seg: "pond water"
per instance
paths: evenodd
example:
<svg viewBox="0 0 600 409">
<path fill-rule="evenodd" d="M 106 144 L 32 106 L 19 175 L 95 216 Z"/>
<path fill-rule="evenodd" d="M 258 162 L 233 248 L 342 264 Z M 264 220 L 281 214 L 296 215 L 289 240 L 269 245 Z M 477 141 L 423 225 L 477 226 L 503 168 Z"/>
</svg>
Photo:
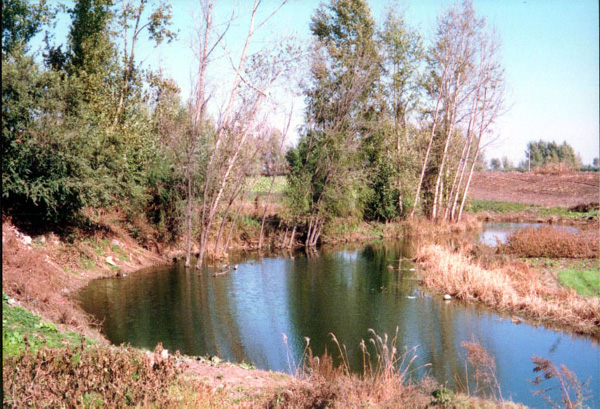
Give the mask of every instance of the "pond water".
<svg viewBox="0 0 600 409">
<path fill-rule="evenodd" d="M 507 239 L 509 235 L 526 227 L 531 227 L 535 228 L 544 227 L 551 227 L 569 232 L 570 233 L 578 233 L 579 229 L 575 227 L 562 225 L 552 225 L 540 223 L 525 223 L 503 222 L 492 222 L 488 223 L 485 223 L 483 231 L 479 234 L 479 241 L 490 246 L 495 246 L 499 243 L 506 243 Z"/>
<path fill-rule="evenodd" d="M 459 388 L 465 378 L 465 351 L 461 342 L 477 340 L 496 361 L 497 375 L 504 397 L 535 407 L 544 407 L 543 398 L 532 396 L 533 386 L 526 381 L 535 378 L 530 358 L 534 356 L 549 358 L 556 364 L 564 364 L 584 380 L 589 379 L 592 399 L 586 402 L 592 407 L 600 408 L 600 349 L 597 340 L 539 327 L 513 323 L 511 319 L 472 305 L 444 301 L 418 289 L 413 265 L 409 260 L 408 242 L 381 242 L 365 246 L 310 253 L 297 253 L 259 259 L 252 256 L 238 259 L 239 268 L 224 275 L 215 277 L 216 268 L 186 270 L 180 263 L 170 267 L 148 269 L 125 278 L 96 280 L 79 294 L 84 309 L 102 321 L 102 331 L 114 344 L 129 343 L 137 347 L 153 349 L 159 341 L 170 351 L 178 350 L 187 355 L 215 355 L 228 361 L 253 363 L 257 368 L 292 372 L 303 354 L 306 336 L 315 354 L 322 354 L 326 349 L 336 357 L 338 351 L 329 334 L 333 334 L 346 346 L 351 368 L 362 372 L 362 356 L 359 346 L 360 340 L 368 341 L 372 336 L 368 329 L 393 337 L 397 333 L 397 344 L 400 349 L 417 347 L 413 376 L 429 375 L 452 388 Z"/>
</svg>

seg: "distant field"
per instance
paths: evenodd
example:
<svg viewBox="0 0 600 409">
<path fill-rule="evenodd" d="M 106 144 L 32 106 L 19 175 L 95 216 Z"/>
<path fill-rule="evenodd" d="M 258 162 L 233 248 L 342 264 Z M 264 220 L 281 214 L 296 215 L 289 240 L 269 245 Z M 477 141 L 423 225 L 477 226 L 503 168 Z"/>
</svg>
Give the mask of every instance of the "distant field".
<svg viewBox="0 0 600 409">
<path fill-rule="evenodd" d="M 254 200 L 258 196 L 262 199 L 267 197 L 273 178 L 264 176 L 259 176 L 248 179 L 249 186 L 248 195 L 248 200 Z M 282 200 L 287 182 L 285 176 L 275 176 L 275 179 L 271 195 L 273 201 L 278 201 Z"/>
<path fill-rule="evenodd" d="M 511 202 L 516 208 L 508 210 L 515 211 L 525 210 L 527 204 L 545 207 L 571 207 L 581 204 L 598 203 L 599 199 L 600 180 L 598 172 L 582 172 L 559 175 L 547 175 L 532 173 L 506 172 L 479 172 L 474 174 L 469 191 L 469 198 L 477 200 L 504 202 Z M 249 178 L 249 193 L 246 200 L 252 201 L 258 196 L 263 200 L 268 194 L 272 178 L 264 176 Z M 287 181 L 285 176 L 276 176 L 272 192 L 272 201 L 278 201 L 282 200 Z"/>
<path fill-rule="evenodd" d="M 470 199 L 520 203 L 548 207 L 557 206 L 572 207 L 580 204 L 599 203 L 599 172 L 581 172 L 557 175 L 549 175 L 532 173 L 506 172 L 479 172 L 474 174 L 469 193 Z"/>
</svg>

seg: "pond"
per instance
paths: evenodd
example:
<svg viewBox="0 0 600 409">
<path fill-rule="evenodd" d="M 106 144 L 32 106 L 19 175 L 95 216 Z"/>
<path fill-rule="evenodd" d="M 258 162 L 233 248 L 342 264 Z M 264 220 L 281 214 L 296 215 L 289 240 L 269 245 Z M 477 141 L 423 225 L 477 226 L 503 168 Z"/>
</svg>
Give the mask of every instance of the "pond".
<svg viewBox="0 0 600 409">
<path fill-rule="evenodd" d="M 514 323 L 509 318 L 472 305 L 443 301 L 440 296 L 420 291 L 406 242 L 380 242 L 366 246 L 310 253 L 298 253 L 262 258 L 250 256 L 236 260 L 239 269 L 215 277 L 216 268 L 186 270 L 181 263 L 170 267 L 148 269 L 125 278 L 95 280 L 80 295 L 84 309 L 102 321 L 102 331 L 114 344 L 129 343 L 139 348 L 153 349 L 159 341 L 170 351 L 178 350 L 187 355 L 215 355 L 228 361 L 252 363 L 260 369 L 293 372 L 305 348 L 305 337 L 309 338 L 314 354 L 322 354 L 326 349 L 334 356 L 339 355 L 330 333 L 347 347 L 351 368 L 358 372 L 362 371 L 362 356 L 358 343 L 373 337 L 368 329 L 396 338 L 399 349 L 416 347 L 417 356 L 412 367 L 416 377 L 429 375 L 452 388 L 459 388 L 465 378 L 465 352 L 461 342 L 477 340 L 496 361 L 497 375 L 504 397 L 535 407 L 545 406 L 542 397 L 532 395 L 533 386 L 526 381 L 534 378 L 531 356 L 539 356 L 567 366 L 582 380 L 590 379 L 592 401 L 586 402 L 592 407 L 598 407 L 600 376 L 600 348 L 596 340 L 546 328 Z"/>
<path fill-rule="evenodd" d="M 506 243 L 507 239 L 509 235 L 526 227 L 540 228 L 541 227 L 553 227 L 553 228 L 566 231 L 570 233 L 577 233 L 580 231 L 577 227 L 561 225 L 552 225 L 541 223 L 526 223 L 504 222 L 491 222 L 484 224 L 484 228 L 479 237 L 479 241 L 490 246 L 495 246 L 499 243 Z"/>
</svg>

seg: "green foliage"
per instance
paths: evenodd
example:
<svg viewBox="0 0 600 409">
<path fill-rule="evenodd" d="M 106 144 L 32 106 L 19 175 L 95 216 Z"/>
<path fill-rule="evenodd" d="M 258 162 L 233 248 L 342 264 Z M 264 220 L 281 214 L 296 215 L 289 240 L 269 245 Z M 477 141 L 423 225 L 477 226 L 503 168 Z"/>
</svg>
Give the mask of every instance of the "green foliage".
<svg viewBox="0 0 600 409">
<path fill-rule="evenodd" d="M 509 202 L 505 202 L 486 200 L 471 200 L 468 204 L 467 210 L 471 213 L 490 212 L 505 214 L 506 213 L 515 213 L 528 210 L 533 206 L 520 203 Z"/>
<path fill-rule="evenodd" d="M 3 293 L 3 304 L 2 308 L 3 324 L 3 357 L 22 355 L 27 348 L 33 352 L 45 347 L 54 348 L 62 348 L 67 344 L 78 345 L 81 341 L 81 335 L 74 332 L 67 332 L 59 331 L 54 324 L 42 321 L 40 317 L 19 306 L 10 306 L 7 302 L 7 298 Z M 89 344 L 94 342 L 88 339 Z"/>
<path fill-rule="evenodd" d="M 36 213 L 47 219 L 58 220 L 68 219 L 83 205 L 81 177 L 83 170 L 82 162 L 72 151 L 72 141 L 63 136 L 57 123 L 61 105 L 60 96 L 61 88 L 57 77 L 54 73 L 41 71 L 32 58 L 23 54 L 21 50 L 15 50 L 14 54 L 2 59 L 2 89 L 3 103 L 2 108 L 3 184 L 3 211 L 15 214 L 27 214 Z"/>
<path fill-rule="evenodd" d="M 3 103 L 2 143 L 3 147 L 3 213 L 40 225 L 48 222 L 63 226 L 77 220 L 83 207 L 105 208 L 118 204 L 121 209 L 130 214 L 146 213 L 150 220 L 164 229 L 176 233 L 177 186 L 182 177 L 173 170 L 173 158 L 164 147 L 172 136 L 163 132 L 171 120 L 181 114 L 178 90 L 172 83 L 157 76 L 145 77 L 134 67 L 132 58 L 126 66 L 120 61 L 115 32 L 111 28 L 116 17 L 112 0 L 86 0 L 77 2 L 67 11 L 72 20 L 66 51 L 47 43 L 45 57 L 46 68 L 39 66 L 21 45 L 40 29 L 39 25 L 30 27 L 15 23 L 11 29 L 24 31 L 17 35 L 4 29 L 3 38 L 20 38 L 2 59 Z M 49 19 L 54 16 L 42 2 L 27 6 L 14 1 L 3 4 L 3 18 L 8 20 L 33 21 L 41 13 Z M 170 18 L 169 6 L 161 6 L 149 15 L 149 36 L 158 43 L 175 35 L 166 28 Z M 149 81 L 148 94 L 143 91 L 144 78 Z"/>
<path fill-rule="evenodd" d="M 497 158 L 492 158 L 490 161 L 490 169 L 493 171 L 498 171 L 502 169 L 502 165 L 499 159 Z"/>
<path fill-rule="evenodd" d="M 565 141 L 560 146 L 555 142 L 548 142 L 541 140 L 537 142 L 532 141 L 528 143 L 525 153 L 525 160 L 521 164 L 522 168 L 527 169 L 530 163 L 532 169 L 541 167 L 547 164 L 557 164 L 561 163 L 566 164 L 577 170 L 581 165 L 581 160 L 575 153 L 574 149 Z"/>
<path fill-rule="evenodd" d="M 365 194 L 365 172 L 360 151 L 362 140 L 372 133 L 368 124 L 374 117 L 368 112 L 373 110 L 376 84 L 380 75 L 379 63 L 380 59 L 375 34 L 376 28 L 367 4 L 361 0 L 341 0 L 322 5 L 312 18 L 311 29 L 314 40 L 314 50 L 311 67 L 311 83 L 305 90 L 307 105 L 306 111 L 307 123 L 311 124 L 300 138 L 297 146 L 288 152 L 287 159 L 290 170 L 288 177 L 288 189 L 292 212 L 301 218 L 309 217 L 318 224 L 335 217 L 362 217 Z"/>
<path fill-rule="evenodd" d="M 585 270 L 569 269 L 558 272 L 558 277 L 560 284 L 566 287 L 575 289 L 579 295 L 591 297 L 600 297 L 600 270 Z"/>
<path fill-rule="evenodd" d="M 13 52 L 16 48 L 20 48 L 24 49 L 29 41 L 39 32 L 44 24 L 54 16 L 54 12 L 47 4 L 46 0 L 41 0 L 36 2 L 20 0 L 6 0 L 2 2 L 2 47 L 3 59 L 7 53 Z"/>
<path fill-rule="evenodd" d="M 451 390 L 443 386 L 434 390 L 432 394 L 433 399 L 431 403 L 434 405 L 452 405 L 455 401 L 456 397 L 452 390 Z"/>
<path fill-rule="evenodd" d="M 394 160 L 396 156 L 392 149 L 386 143 L 389 139 L 389 135 L 386 134 L 386 130 L 383 126 L 380 131 L 375 131 L 371 137 L 367 139 L 363 145 L 363 150 L 365 157 L 365 162 L 369 164 L 369 177 L 367 177 L 367 184 L 368 190 L 366 195 L 364 215 L 367 220 L 377 220 L 381 221 L 390 220 L 398 217 L 400 205 L 399 202 L 400 193 L 395 182 L 398 180 L 398 168 Z"/>
</svg>

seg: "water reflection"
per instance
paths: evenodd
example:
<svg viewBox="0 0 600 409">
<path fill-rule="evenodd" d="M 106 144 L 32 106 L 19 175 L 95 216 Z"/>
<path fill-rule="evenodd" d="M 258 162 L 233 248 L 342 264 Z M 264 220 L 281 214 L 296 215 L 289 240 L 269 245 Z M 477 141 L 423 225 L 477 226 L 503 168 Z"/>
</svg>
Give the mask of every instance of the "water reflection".
<svg viewBox="0 0 600 409">
<path fill-rule="evenodd" d="M 309 337 L 314 353 L 320 354 L 327 350 L 337 357 L 337 348 L 328 334 L 332 333 L 346 346 L 352 370 L 363 371 L 359 342 L 370 338 L 369 329 L 393 337 L 397 330 L 399 349 L 418 346 L 415 375 L 422 376 L 427 374 L 453 388 L 458 386 L 457 379 L 464 379 L 464 350 L 460 343 L 476 338 L 495 359 L 504 396 L 534 406 L 542 405 L 542 398 L 533 398 L 526 380 L 534 377 L 530 358 L 537 355 L 565 364 L 582 379 L 590 378 L 594 399 L 598 400 L 600 348 L 594 340 L 527 325 L 514 325 L 510 320 L 476 307 L 452 302 L 448 303 L 419 290 L 407 242 L 381 242 L 360 248 L 352 247 L 330 251 L 265 258 L 247 258 L 235 260 L 239 268 L 223 276 L 213 277 L 214 269 L 186 270 L 180 265 L 169 268 L 152 269 L 121 279 L 95 281 L 80 294 L 84 308 L 103 321 L 103 331 L 114 344 L 128 342 L 135 346 L 151 349 L 160 341 L 169 349 L 192 355 L 217 355 L 226 360 L 252 362 L 259 368 L 288 371 L 297 363 L 305 346 L 304 337 Z M 284 346 L 282 334 L 287 334 L 288 346 Z"/>
<path fill-rule="evenodd" d="M 490 246 L 495 246 L 500 243 L 506 243 L 508 236 L 527 227 L 539 228 L 542 227 L 551 227 L 569 232 L 570 233 L 578 233 L 579 229 L 573 226 L 557 225 L 552 225 L 541 223 L 522 223 L 504 222 L 500 223 L 493 222 L 489 223 L 485 223 L 483 232 L 479 236 L 479 240 L 480 242 Z"/>
</svg>

